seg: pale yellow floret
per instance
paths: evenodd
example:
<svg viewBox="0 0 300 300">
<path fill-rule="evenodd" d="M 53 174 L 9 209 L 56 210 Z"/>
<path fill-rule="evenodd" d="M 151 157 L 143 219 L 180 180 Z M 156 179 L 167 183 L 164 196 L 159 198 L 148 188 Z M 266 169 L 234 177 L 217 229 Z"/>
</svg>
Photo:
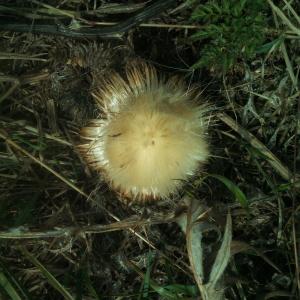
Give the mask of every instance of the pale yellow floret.
<svg viewBox="0 0 300 300">
<path fill-rule="evenodd" d="M 181 84 L 172 87 L 172 82 L 159 82 L 153 68 L 145 66 L 131 69 L 127 73 L 128 84 L 119 75 L 115 75 L 106 90 L 102 90 L 96 97 L 106 118 L 94 122 L 94 126 L 86 127 L 83 131 L 83 136 L 90 142 L 81 146 L 87 159 L 95 168 L 105 172 L 105 176 L 111 183 L 113 187 L 135 199 L 156 198 L 163 198 L 175 192 L 189 176 L 194 175 L 201 164 L 206 161 L 209 155 L 208 147 L 205 136 L 207 127 L 207 105 L 198 105 L 190 99 L 191 95 L 186 94 Z"/>
</svg>

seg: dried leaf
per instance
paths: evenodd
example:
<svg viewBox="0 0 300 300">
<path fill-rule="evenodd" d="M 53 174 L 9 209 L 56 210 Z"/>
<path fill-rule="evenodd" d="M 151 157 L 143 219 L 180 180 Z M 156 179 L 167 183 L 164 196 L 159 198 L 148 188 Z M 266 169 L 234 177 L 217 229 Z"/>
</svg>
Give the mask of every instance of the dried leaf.
<svg viewBox="0 0 300 300">
<path fill-rule="evenodd" d="M 224 236 L 223 237 L 223 241 L 216 258 L 211 271 L 209 279 L 209 283 L 214 287 L 215 287 L 218 281 L 219 281 L 223 274 L 228 264 L 230 257 L 231 250 L 232 232 L 232 222 L 230 213 L 228 213 L 227 218 Z"/>
</svg>

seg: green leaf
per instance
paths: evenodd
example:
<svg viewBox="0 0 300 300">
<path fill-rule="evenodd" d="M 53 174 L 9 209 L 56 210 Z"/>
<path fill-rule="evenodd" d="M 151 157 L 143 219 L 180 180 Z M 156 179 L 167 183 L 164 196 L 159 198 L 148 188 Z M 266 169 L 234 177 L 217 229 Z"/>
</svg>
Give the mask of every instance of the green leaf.
<svg viewBox="0 0 300 300">
<path fill-rule="evenodd" d="M 188 285 L 174 284 L 170 284 L 172 285 L 168 285 L 158 288 L 156 290 L 160 295 L 169 299 L 174 299 L 181 300 L 183 296 L 188 297 L 196 297 L 200 294 L 196 285 Z"/>
<path fill-rule="evenodd" d="M 278 49 L 280 46 L 283 40 L 281 37 L 279 38 L 274 40 L 270 42 L 264 44 L 256 49 L 256 53 L 258 54 L 267 53 L 272 50 Z"/>
<path fill-rule="evenodd" d="M 188 297 L 195 297 L 198 295 L 198 291 L 197 286 L 193 285 L 183 285 L 177 284 L 162 286 L 160 286 L 152 282 L 151 287 L 152 289 L 162 297 L 162 299 L 177 300 L 182 300 L 183 298 L 182 299 L 183 296 Z"/>
<path fill-rule="evenodd" d="M 227 178 L 223 176 L 215 174 L 211 174 L 207 176 L 220 180 L 218 181 L 220 181 L 229 189 L 241 205 L 243 208 L 248 209 L 248 201 L 246 196 L 237 185 Z"/>
<path fill-rule="evenodd" d="M 262 0 L 241 0 L 237 1 L 227 0 L 222 1 L 212 0 L 199 5 L 193 11 L 191 19 L 195 22 L 201 23 L 201 29 L 192 35 L 192 41 L 205 40 L 201 45 L 199 61 L 195 63 L 193 67 L 207 67 L 211 69 L 225 73 L 236 65 L 237 62 L 250 59 L 256 55 L 256 50 L 265 42 L 267 20 L 264 14 L 268 5 Z"/>
</svg>

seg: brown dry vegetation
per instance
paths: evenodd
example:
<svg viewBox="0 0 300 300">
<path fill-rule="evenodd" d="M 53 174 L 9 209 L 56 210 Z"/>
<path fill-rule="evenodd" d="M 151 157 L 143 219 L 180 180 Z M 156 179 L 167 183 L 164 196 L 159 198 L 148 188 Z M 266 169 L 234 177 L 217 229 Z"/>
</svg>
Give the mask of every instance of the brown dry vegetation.
<svg viewBox="0 0 300 300">
<path fill-rule="evenodd" d="M 207 283 L 216 280 L 228 299 L 300 299 L 299 246 L 300 212 L 299 190 L 300 154 L 299 148 L 300 118 L 299 70 L 300 54 L 300 7 L 297 1 L 268 1 L 268 26 L 265 30 L 267 50 L 256 54 L 251 60 L 238 59 L 236 64 L 224 74 L 211 67 L 192 69 L 205 42 L 192 42 L 188 37 L 202 28 L 189 20 L 194 6 L 182 1 L 170 1 L 170 5 L 141 25 L 108 37 L 76 38 L 27 32 L 0 31 L 0 295 L 6 299 L 205 299 Z M 76 149 L 79 139 L 78 133 L 81 127 L 98 114 L 92 95 L 101 78 L 109 76 L 113 70 L 122 73 L 126 64 L 138 58 L 153 64 L 162 74 L 183 76 L 187 83 L 199 85 L 204 99 L 210 101 L 216 108 L 214 126 L 210 129 L 212 158 L 206 168 L 206 177 L 196 176 L 191 182 L 187 182 L 182 192 L 165 203 L 128 206 L 118 200 L 118 196 L 85 163 Z M 69 25 L 83 27 L 87 31 L 94 28 L 95 22 L 121 22 L 148 7 L 143 1 L 96 1 L 74 0 L 30 1 L 0 1 L 0 25 L 18 22 Z M 200 270 L 199 253 L 203 255 L 204 272 Z M 213 300 L 218 296 L 211 296 L 206 299 Z"/>
</svg>

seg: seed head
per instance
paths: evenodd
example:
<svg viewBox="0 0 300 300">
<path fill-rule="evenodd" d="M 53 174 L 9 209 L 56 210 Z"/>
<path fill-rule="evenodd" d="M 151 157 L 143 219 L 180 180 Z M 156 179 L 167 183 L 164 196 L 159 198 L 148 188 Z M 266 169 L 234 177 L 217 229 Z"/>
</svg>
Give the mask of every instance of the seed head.
<svg viewBox="0 0 300 300">
<path fill-rule="evenodd" d="M 174 193 L 180 188 L 183 182 L 196 173 L 209 156 L 208 144 L 205 137 L 208 124 L 208 104 L 199 104 L 199 100 L 195 93 L 187 91 L 183 83 L 177 79 L 159 79 L 154 68 L 145 64 L 136 64 L 126 69 L 126 75 L 124 79 L 118 74 L 113 74 L 110 79 L 105 80 L 98 91 L 93 94 L 101 112 L 99 118 L 91 121 L 89 125 L 81 130 L 81 134 L 85 143 L 80 146 L 81 152 L 88 164 L 103 174 L 112 187 L 120 192 L 130 199 L 141 200 L 165 198 Z"/>
</svg>

